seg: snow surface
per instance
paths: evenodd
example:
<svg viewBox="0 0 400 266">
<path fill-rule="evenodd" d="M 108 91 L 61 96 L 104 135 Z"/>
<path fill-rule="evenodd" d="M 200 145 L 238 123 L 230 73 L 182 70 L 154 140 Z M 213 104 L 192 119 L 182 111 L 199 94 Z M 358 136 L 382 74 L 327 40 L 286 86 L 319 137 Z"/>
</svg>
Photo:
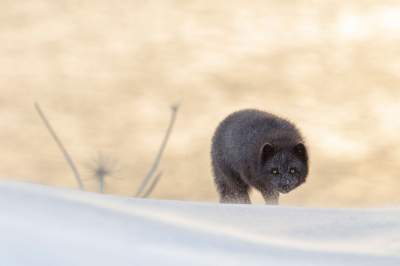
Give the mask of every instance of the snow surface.
<svg viewBox="0 0 400 266">
<path fill-rule="evenodd" d="M 41 266 L 78 265 L 227 265 L 342 265 L 400 265 L 400 208 L 362 209 L 319 209 L 256 205 L 223 205 L 217 204 L 151 200 L 118 197 L 43 186 L 24 183 L 0 183 L 0 265 L 10 266 L 17 265 Z"/>
</svg>

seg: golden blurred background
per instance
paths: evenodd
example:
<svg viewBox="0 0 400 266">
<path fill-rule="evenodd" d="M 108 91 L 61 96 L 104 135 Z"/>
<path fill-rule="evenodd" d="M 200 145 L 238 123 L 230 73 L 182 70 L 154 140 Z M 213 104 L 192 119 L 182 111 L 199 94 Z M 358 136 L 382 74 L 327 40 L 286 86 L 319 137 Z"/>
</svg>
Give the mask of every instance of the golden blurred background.
<svg viewBox="0 0 400 266">
<path fill-rule="evenodd" d="M 0 5 L 0 124 L 0 173 L 2 180 L 19 180 L 58 186 L 76 188 L 77 184 L 66 162 L 35 111 L 33 104 L 37 100 L 78 165 L 88 190 L 97 191 L 97 184 L 88 166 L 100 152 L 118 163 L 118 169 L 106 182 L 106 192 L 110 194 L 132 195 L 153 161 L 169 121 L 171 103 L 182 102 L 181 108 L 161 166 L 163 175 L 151 198 L 205 201 L 217 201 L 210 168 L 210 140 L 217 125 L 227 114 L 242 108 L 257 108 L 273 112 L 294 121 L 306 137 L 311 156 L 311 173 L 306 184 L 280 199 L 284 205 L 340 207 L 396 205 L 400 203 L 400 136 L 400 3 L 396 1 L 284 1 L 280 0 L 234 1 L 171 1 L 39 0 L 25 1 L 1 0 Z M 262 202 L 259 194 L 253 193 L 254 202 Z"/>
</svg>

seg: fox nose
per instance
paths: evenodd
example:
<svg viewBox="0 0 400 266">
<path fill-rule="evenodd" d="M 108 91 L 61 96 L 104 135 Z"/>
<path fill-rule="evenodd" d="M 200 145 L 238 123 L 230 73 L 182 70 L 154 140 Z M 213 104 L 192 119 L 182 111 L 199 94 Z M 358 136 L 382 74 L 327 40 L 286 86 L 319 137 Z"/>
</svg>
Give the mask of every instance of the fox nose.
<svg viewBox="0 0 400 266">
<path fill-rule="evenodd" d="M 280 181 L 280 185 L 282 189 L 286 191 L 287 190 L 289 190 L 290 186 L 290 180 L 286 178 L 282 178 Z"/>
<path fill-rule="evenodd" d="M 290 188 L 288 187 L 290 187 L 292 183 L 290 179 L 286 178 L 282 178 L 280 181 L 281 187 L 286 190 Z"/>
<path fill-rule="evenodd" d="M 296 186 L 298 182 L 296 179 L 296 178 L 287 177 L 283 177 L 279 179 L 279 181 L 278 190 L 283 193 L 287 193 L 295 187 L 297 187 Z"/>
<path fill-rule="evenodd" d="M 290 180 L 286 178 L 282 178 L 284 179 L 281 179 L 281 184 L 284 185 L 289 185 L 290 184 Z"/>
</svg>

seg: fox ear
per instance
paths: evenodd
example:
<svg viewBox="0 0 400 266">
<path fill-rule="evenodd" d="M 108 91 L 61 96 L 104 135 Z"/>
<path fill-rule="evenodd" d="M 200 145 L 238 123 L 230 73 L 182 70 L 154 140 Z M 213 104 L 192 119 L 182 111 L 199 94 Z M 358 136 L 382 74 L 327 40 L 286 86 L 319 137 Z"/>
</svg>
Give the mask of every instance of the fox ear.
<svg viewBox="0 0 400 266">
<path fill-rule="evenodd" d="M 294 154 L 299 157 L 302 161 L 306 162 L 308 159 L 308 157 L 305 145 L 302 143 L 298 143 L 298 144 L 294 146 L 293 151 Z"/>
<path fill-rule="evenodd" d="M 264 164 L 274 153 L 274 147 L 269 143 L 265 143 L 262 147 L 260 151 L 260 155 L 261 163 Z"/>
</svg>

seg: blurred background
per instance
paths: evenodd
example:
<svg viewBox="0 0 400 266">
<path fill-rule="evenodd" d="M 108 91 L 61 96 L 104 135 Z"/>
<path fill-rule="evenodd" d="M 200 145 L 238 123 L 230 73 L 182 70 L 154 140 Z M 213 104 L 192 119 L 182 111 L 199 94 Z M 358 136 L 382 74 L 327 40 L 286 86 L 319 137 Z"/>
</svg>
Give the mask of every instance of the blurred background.
<svg viewBox="0 0 400 266">
<path fill-rule="evenodd" d="M 97 191 L 98 186 L 89 167 L 100 153 L 116 163 L 116 169 L 106 181 L 106 194 L 132 195 L 150 166 L 160 145 L 170 118 L 170 104 L 182 103 L 173 132 L 160 167 L 163 175 L 151 198 L 217 202 L 210 166 L 210 140 L 217 125 L 227 114 L 242 108 L 257 108 L 275 113 L 295 122 L 306 137 L 311 157 L 311 172 L 306 184 L 280 199 L 284 205 L 342 207 L 395 205 L 400 203 L 400 103 L 400 5 L 398 1 L 284 1 L 280 0 L 234 1 L 169 1 L 41 0 L 22 1 L 2 0 L 0 4 L 0 175 L 2 180 L 19 180 L 64 187 L 76 188 L 77 184 L 67 164 L 33 107 L 35 101 L 39 102 L 51 123 L 77 163 L 88 191 Z M 253 201 L 262 203 L 261 196 L 253 192 Z"/>
</svg>

